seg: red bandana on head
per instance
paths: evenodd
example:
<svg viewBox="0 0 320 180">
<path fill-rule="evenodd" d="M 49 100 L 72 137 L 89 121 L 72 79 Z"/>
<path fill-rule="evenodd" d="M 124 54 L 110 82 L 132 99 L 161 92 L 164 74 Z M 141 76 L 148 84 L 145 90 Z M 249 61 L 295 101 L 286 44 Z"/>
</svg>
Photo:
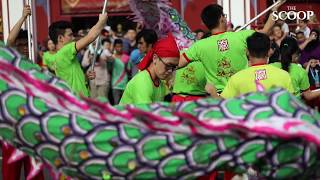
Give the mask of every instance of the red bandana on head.
<svg viewBox="0 0 320 180">
<path fill-rule="evenodd" d="M 138 67 L 140 70 L 144 70 L 145 69 L 149 66 L 153 59 L 153 55 L 155 54 L 159 56 L 161 58 L 171 57 L 175 57 L 179 58 L 180 56 L 179 50 L 175 41 L 175 39 L 172 34 L 171 32 L 167 37 L 159 40 L 154 44 L 152 49 L 148 52 L 138 65 Z"/>
</svg>

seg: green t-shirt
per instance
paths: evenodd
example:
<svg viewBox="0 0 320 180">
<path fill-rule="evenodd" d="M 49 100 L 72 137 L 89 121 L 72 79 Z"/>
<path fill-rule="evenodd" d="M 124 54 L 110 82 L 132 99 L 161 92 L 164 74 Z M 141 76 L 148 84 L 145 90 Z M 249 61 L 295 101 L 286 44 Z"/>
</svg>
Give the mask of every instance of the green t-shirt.
<svg viewBox="0 0 320 180">
<path fill-rule="evenodd" d="M 77 52 L 75 44 L 75 42 L 73 42 L 66 45 L 59 50 L 55 55 L 55 60 L 56 68 L 55 72 L 57 76 L 65 81 L 77 95 L 82 95 L 86 97 L 89 97 L 89 92 L 86 86 L 85 74 L 81 68 L 80 64 L 76 57 Z"/>
<path fill-rule="evenodd" d="M 132 80 L 129 81 L 122 97 L 120 101 L 120 105 L 129 104 L 145 104 L 163 101 L 166 94 L 166 88 L 163 82 L 161 81 L 160 80 L 160 84 L 157 88 L 154 84 L 147 70 L 144 70 L 135 75 Z"/>
<path fill-rule="evenodd" d="M 112 73 L 112 89 L 123 90 L 125 90 L 126 86 L 128 82 L 128 75 L 127 73 L 129 66 L 128 67 L 129 56 L 125 55 L 122 55 L 122 60 L 117 58 L 114 61 L 114 63 Z"/>
<path fill-rule="evenodd" d="M 294 90 L 294 95 L 298 97 L 302 96 L 301 95 L 301 92 L 309 89 L 310 87 L 310 85 L 307 71 L 297 64 L 291 63 L 289 69 L 289 74 L 291 78 Z M 278 62 L 270 64 L 281 69 L 282 67 L 281 63 Z"/>
<path fill-rule="evenodd" d="M 184 95 L 202 95 L 206 94 L 205 88 L 206 84 L 205 70 L 201 62 L 191 62 L 185 67 L 176 71 L 175 79 L 173 87 L 173 93 Z"/>
<path fill-rule="evenodd" d="M 55 54 L 51 54 L 50 52 L 44 52 L 43 57 L 43 64 L 45 65 L 52 70 L 55 70 L 55 63 L 54 65 L 55 58 Z"/>
<path fill-rule="evenodd" d="M 201 61 L 205 69 L 207 82 L 214 85 L 217 89 L 218 93 L 222 91 L 227 83 L 228 79 L 233 75 L 241 70 L 247 68 L 248 64 L 248 60 L 246 54 L 247 45 L 245 40 L 256 31 L 250 30 L 244 30 L 239 32 L 227 32 L 209 37 L 205 39 L 198 41 L 191 46 L 185 53 L 186 57 L 189 61 Z"/>
<path fill-rule="evenodd" d="M 279 87 L 283 88 L 287 90 L 291 93 L 293 93 L 293 87 L 289 73 L 281 69 L 275 67 L 271 65 L 261 65 L 257 66 L 253 66 L 239 72 L 232 76 L 229 80 L 224 90 L 221 95 L 224 98 L 231 98 L 235 97 L 251 92 L 257 92 L 257 81 L 263 86 L 266 91 L 272 88 Z"/>
</svg>

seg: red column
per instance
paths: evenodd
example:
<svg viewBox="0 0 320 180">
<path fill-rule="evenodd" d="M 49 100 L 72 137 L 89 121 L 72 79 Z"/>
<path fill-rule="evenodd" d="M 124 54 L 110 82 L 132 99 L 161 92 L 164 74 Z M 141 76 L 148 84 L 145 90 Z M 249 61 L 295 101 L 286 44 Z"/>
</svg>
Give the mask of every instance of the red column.
<svg viewBox="0 0 320 180">
<path fill-rule="evenodd" d="M 36 19 L 37 21 L 35 25 L 37 29 L 37 39 L 41 44 L 45 41 L 44 40 L 48 38 L 48 15 L 44 8 L 42 6 L 36 5 Z"/>
<path fill-rule="evenodd" d="M 259 14 L 263 11 L 268 7 L 267 0 L 259 0 L 257 1 L 258 5 L 258 14 Z M 263 16 L 260 18 L 259 17 L 258 24 L 264 24 L 264 21 L 266 16 L 265 15 Z"/>
<path fill-rule="evenodd" d="M 180 13 L 181 13 L 181 0 L 172 0 L 171 2 L 173 7 Z"/>
<path fill-rule="evenodd" d="M 71 21 L 71 16 L 65 16 L 61 15 L 61 0 L 53 0 L 55 1 L 50 1 L 51 21 L 52 22 L 58 21 L 61 20 Z"/>
<path fill-rule="evenodd" d="M 204 8 L 208 5 L 210 4 L 217 3 L 217 1 L 215 0 L 188 0 L 187 3 L 185 10 L 184 16 L 185 20 L 189 26 L 193 31 L 200 28 L 207 31 L 207 29 L 203 23 L 202 22 L 201 17 L 201 13 Z"/>
</svg>

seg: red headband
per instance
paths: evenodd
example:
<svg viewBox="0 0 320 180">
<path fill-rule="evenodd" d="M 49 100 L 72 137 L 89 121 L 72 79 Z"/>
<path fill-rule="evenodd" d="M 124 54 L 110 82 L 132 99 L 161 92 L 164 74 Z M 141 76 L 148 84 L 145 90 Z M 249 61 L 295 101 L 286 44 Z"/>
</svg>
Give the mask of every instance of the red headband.
<svg viewBox="0 0 320 180">
<path fill-rule="evenodd" d="M 175 39 L 172 34 L 173 33 L 169 33 L 167 37 L 159 40 L 154 44 L 152 49 L 148 52 L 138 65 L 138 67 L 140 70 L 144 70 L 145 69 L 149 66 L 153 59 L 153 55 L 155 54 L 161 58 L 171 57 L 175 57 L 179 58 L 180 56 L 179 50 L 175 41 Z"/>
</svg>

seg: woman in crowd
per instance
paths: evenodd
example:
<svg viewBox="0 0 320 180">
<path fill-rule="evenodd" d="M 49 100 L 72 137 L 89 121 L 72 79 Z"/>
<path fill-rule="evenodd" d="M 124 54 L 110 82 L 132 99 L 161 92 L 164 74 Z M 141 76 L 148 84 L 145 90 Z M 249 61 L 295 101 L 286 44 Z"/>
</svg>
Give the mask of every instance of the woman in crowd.
<svg viewBox="0 0 320 180">
<path fill-rule="evenodd" d="M 277 62 L 280 58 L 279 59 L 280 53 L 280 46 L 282 41 L 284 37 L 283 35 L 284 33 L 281 28 L 281 25 L 277 24 L 275 25 L 274 25 L 272 29 L 272 33 L 271 37 L 272 41 L 271 47 L 273 51 L 273 53 L 271 57 L 269 59 L 269 63 Z"/>
<path fill-rule="evenodd" d="M 281 44 L 280 49 L 281 62 L 279 63 L 273 63 L 273 65 L 282 69 L 288 72 L 290 75 L 292 82 L 294 90 L 294 94 L 298 97 L 302 97 L 308 101 L 316 98 L 320 96 L 320 92 L 314 92 L 310 91 L 310 87 L 308 75 L 305 69 L 294 63 L 293 62 L 300 57 L 300 49 L 296 40 L 292 38 L 288 37 L 283 40 Z"/>
<path fill-rule="evenodd" d="M 307 67 L 308 63 L 308 60 L 312 57 L 316 57 L 314 58 L 320 59 L 320 34 L 319 30 L 314 29 L 312 30 L 311 31 L 310 36 L 312 39 L 306 46 L 302 52 L 300 62 L 300 64 L 304 66 L 305 67 Z"/>
<path fill-rule="evenodd" d="M 56 52 L 55 47 L 55 45 L 52 40 L 48 39 L 46 42 L 47 50 L 48 51 L 44 52 L 43 57 L 43 63 L 44 67 L 46 67 L 53 72 L 55 71 L 54 63 L 55 59 L 55 56 L 54 56 Z"/>
</svg>

